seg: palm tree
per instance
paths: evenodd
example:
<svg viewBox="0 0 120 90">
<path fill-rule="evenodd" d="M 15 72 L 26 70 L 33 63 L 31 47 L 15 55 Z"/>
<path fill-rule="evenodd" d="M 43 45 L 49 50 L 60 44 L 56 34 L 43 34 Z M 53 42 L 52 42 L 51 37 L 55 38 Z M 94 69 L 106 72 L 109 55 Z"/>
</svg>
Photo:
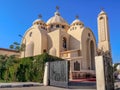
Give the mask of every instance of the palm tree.
<svg viewBox="0 0 120 90">
<path fill-rule="evenodd" d="M 24 51 L 25 47 L 25 44 L 21 44 L 21 45 L 17 42 L 12 42 L 14 43 L 10 45 L 9 48 L 13 50 L 20 51 Z"/>
<path fill-rule="evenodd" d="M 10 45 L 9 47 L 10 49 L 14 49 L 14 45 Z"/>
</svg>

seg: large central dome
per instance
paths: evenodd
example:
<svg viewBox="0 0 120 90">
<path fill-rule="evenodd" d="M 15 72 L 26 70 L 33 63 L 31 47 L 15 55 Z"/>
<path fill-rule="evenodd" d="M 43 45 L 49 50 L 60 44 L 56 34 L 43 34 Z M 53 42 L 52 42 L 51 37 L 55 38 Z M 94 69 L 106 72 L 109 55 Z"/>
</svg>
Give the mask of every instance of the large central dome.
<svg viewBox="0 0 120 90">
<path fill-rule="evenodd" d="M 53 24 L 57 24 L 68 25 L 68 23 L 61 17 L 59 12 L 57 11 L 56 11 L 54 16 L 49 19 L 46 24 L 48 25 Z"/>
</svg>

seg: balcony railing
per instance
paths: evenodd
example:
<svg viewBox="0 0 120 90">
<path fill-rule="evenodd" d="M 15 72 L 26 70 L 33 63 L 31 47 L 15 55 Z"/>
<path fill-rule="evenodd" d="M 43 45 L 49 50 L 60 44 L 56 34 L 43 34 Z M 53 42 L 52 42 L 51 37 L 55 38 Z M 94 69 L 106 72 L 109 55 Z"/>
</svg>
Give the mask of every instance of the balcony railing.
<svg viewBox="0 0 120 90">
<path fill-rule="evenodd" d="M 81 54 L 80 50 L 71 50 L 67 51 L 64 51 L 60 53 L 60 57 L 62 58 L 66 58 L 77 57 L 81 56 Z"/>
</svg>

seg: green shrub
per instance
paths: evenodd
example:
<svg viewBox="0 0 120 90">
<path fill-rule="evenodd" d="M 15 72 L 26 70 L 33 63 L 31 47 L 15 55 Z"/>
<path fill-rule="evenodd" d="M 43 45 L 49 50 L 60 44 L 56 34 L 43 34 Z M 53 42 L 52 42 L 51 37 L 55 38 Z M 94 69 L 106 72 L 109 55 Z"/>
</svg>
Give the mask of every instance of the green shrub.
<svg viewBox="0 0 120 90">
<path fill-rule="evenodd" d="M 19 59 L 14 56 L 6 57 L 8 56 L 0 56 L 0 81 L 9 82 L 17 82 L 15 81 L 21 82 L 25 82 L 29 81 L 36 82 L 41 82 L 43 81 L 44 69 L 44 65 L 47 61 L 48 62 L 59 60 L 63 60 L 63 59 L 46 54 L 48 53 L 43 53 L 43 54 L 32 57 L 23 58 L 19 58 Z"/>
</svg>

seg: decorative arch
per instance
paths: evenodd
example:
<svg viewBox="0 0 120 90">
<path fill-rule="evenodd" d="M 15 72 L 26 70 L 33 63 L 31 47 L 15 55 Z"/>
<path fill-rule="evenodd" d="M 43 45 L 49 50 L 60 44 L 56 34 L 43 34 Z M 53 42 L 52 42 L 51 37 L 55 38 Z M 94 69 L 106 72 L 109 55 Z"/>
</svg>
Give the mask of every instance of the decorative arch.
<svg viewBox="0 0 120 90">
<path fill-rule="evenodd" d="M 104 19 L 103 18 L 102 15 L 99 19 L 100 20 Z"/>
<path fill-rule="evenodd" d="M 81 47 L 82 45 L 81 49 L 82 48 L 84 53 L 82 54 L 85 54 L 83 58 L 85 58 L 84 62 L 83 60 L 82 63 L 85 62 L 84 66 L 81 67 L 84 67 L 86 69 L 93 69 L 94 71 L 94 65 L 95 59 L 93 58 L 95 57 L 96 53 L 96 40 L 94 34 L 90 28 L 84 28 L 82 32 L 81 33 L 81 44 L 82 42 Z M 91 55 L 92 50 L 94 52 L 95 53 Z M 91 44 L 91 40 L 93 43 L 94 44 Z M 93 47 L 94 47 L 94 49 L 90 48 Z M 90 60 L 94 59 L 93 60 L 93 61 Z M 94 55 L 94 57 L 93 56 Z"/>
<path fill-rule="evenodd" d="M 90 45 L 90 49 L 91 59 L 91 69 L 94 70 L 95 70 L 95 48 L 94 43 L 91 39 Z"/>
<path fill-rule="evenodd" d="M 27 44 L 26 49 L 26 55 L 27 57 L 35 55 L 34 54 L 34 43 L 35 42 L 31 41 Z"/>
<path fill-rule="evenodd" d="M 89 56 L 90 52 L 90 47 L 89 43 L 90 45 L 90 40 L 91 39 L 87 38 L 86 43 L 86 56 L 87 64 L 87 68 L 90 69 L 90 54 Z"/>
<path fill-rule="evenodd" d="M 67 49 L 67 39 L 68 38 L 64 37 L 62 39 L 63 42 L 62 45 L 64 49 Z"/>
</svg>

